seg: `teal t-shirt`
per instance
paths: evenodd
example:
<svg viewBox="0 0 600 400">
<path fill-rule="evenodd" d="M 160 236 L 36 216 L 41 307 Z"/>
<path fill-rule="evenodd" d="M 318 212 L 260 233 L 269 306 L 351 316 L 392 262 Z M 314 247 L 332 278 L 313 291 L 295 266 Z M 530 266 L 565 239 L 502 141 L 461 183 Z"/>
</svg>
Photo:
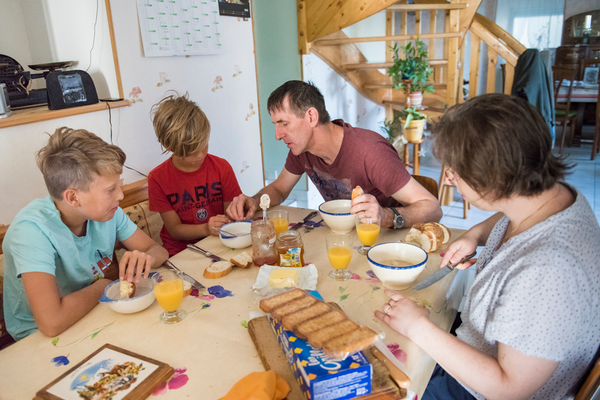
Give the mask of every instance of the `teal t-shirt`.
<svg viewBox="0 0 600 400">
<path fill-rule="evenodd" d="M 4 262 L 4 313 L 7 331 L 17 340 L 24 338 L 37 329 L 22 283 L 21 274 L 28 272 L 42 272 L 54 275 L 61 297 L 83 289 L 104 276 L 103 270 L 107 262 L 111 260 L 116 240 L 127 240 L 138 228 L 125 214 L 121 208 L 116 211 L 114 217 L 105 223 L 88 220 L 86 235 L 82 237 L 76 237 L 63 222 L 53 200 L 49 197 L 36 199 L 20 211 L 10 225 L 3 242 Z"/>
</svg>

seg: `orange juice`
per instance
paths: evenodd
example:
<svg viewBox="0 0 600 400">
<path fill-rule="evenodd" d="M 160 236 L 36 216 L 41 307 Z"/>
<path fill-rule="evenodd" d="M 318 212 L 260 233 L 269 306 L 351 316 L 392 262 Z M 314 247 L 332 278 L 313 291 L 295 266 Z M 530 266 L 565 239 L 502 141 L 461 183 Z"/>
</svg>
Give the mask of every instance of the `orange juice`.
<svg viewBox="0 0 600 400">
<path fill-rule="evenodd" d="M 275 229 L 277 235 L 282 232 L 284 232 L 288 230 L 288 220 L 285 218 L 272 218 L 271 221 L 273 221 Z"/>
<path fill-rule="evenodd" d="M 363 245 L 368 246 L 373 246 L 377 239 L 380 231 L 380 227 L 375 224 L 362 224 L 357 226 L 357 233 L 360 241 Z"/>
<path fill-rule="evenodd" d="M 159 304 L 164 310 L 169 312 L 176 311 L 181 305 L 183 297 L 183 284 L 182 280 L 170 280 L 157 283 L 154 287 L 155 296 Z"/>
<path fill-rule="evenodd" d="M 333 247 L 328 249 L 328 257 L 331 264 L 333 268 L 339 270 L 343 270 L 347 268 L 351 260 L 352 254 L 351 249 L 344 247 Z"/>
</svg>

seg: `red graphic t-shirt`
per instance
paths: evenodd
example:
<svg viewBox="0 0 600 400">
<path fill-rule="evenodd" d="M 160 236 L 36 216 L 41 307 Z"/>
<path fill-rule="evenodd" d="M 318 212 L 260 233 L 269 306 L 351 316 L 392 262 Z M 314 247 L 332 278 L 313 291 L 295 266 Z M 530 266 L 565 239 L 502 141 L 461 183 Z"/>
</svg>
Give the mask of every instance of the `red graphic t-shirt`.
<svg viewBox="0 0 600 400">
<path fill-rule="evenodd" d="M 200 169 L 194 172 L 185 172 L 178 169 L 174 166 L 170 158 L 152 170 L 148 176 L 149 210 L 161 213 L 175 210 L 183 224 L 206 224 L 211 217 L 224 214 L 224 203 L 229 202 L 242 193 L 232 168 L 227 161 L 214 155 L 208 154 L 204 160 Z M 164 246 L 171 256 L 185 249 L 188 243 L 195 243 L 201 238 L 185 241 L 177 240 L 171 237 L 164 225 L 160 234 Z"/>
</svg>

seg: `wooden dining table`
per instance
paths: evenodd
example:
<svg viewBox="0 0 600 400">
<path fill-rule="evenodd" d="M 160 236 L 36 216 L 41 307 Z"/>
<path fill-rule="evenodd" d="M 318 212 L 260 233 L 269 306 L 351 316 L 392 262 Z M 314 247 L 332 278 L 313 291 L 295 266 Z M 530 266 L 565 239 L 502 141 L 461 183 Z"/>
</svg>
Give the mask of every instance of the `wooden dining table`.
<svg viewBox="0 0 600 400">
<path fill-rule="evenodd" d="M 103 303 L 96 306 L 82 319 L 54 339 L 36 332 L 0 352 L 0 399 L 32 399 L 39 390 L 107 343 L 168 364 L 175 369 L 174 377 L 157 394 L 157 399 L 218 399 L 226 394 L 234 384 L 251 372 L 265 371 L 248 331 L 248 322 L 251 316 L 259 315 L 258 296 L 251 288 L 260 269 L 254 266 L 243 269 L 234 267 L 232 272 L 223 278 L 211 280 L 203 278 L 203 270 L 212 263 L 209 258 L 188 249 L 172 257 L 171 262 L 207 287 L 184 298 L 181 308 L 187 311 L 187 317 L 182 322 L 170 325 L 159 322 L 160 306 L 155 302 L 144 310 L 133 314 L 119 314 Z M 411 391 L 421 397 L 435 365 L 434 360 L 410 340 L 394 331 L 373 315 L 388 301 L 382 284 L 372 272 L 366 257 L 354 251 L 349 268 L 353 275 L 348 281 L 334 281 L 327 275 L 332 269 L 326 256 L 325 239 L 332 231 L 316 215 L 310 228 L 300 227 L 305 251 L 304 261 L 315 265 L 318 272 L 317 290 L 325 301 L 337 303 L 351 319 L 385 335 L 383 342 L 395 357 L 394 361 L 411 379 Z M 456 270 L 441 281 L 419 292 L 407 289 L 401 293 L 423 303 L 430 311 L 430 320 L 443 330 L 449 331 L 467 287 L 467 272 Z M 212 236 L 198 242 L 198 246 L 226 259 L 252 248 L 234 249 L 225 247 L 218 237 Z M 409 229 L 394 230 L 383 227 L 377 243 L 402 241 Z M 438 270 L 442 249 L 430 254 L 426 268 L 416 280 L 420 280 Z M 300 221 L 313 210 L 287 207 L 273 207 L 289 211 L 290 224 Z M 452 241 L 464 231 L 451 228 Z M 354 230 L 356 249 L 360 244 Z"/>
<path fill-rule="evenodd" d="M 587 85 L 584 87 L 578 86 L 573 88 L 571 96 L 572 109 L 576 109 L 577 113 L 577 117 L 576 128 L 574 134 L 574 145 L 578 147 L 581 140 L 581 134 L 584 121 L 584 116 L 585 108 L 587 103 L 597 103 L 599 90 L 598 85 L 592 86 Z M 568 94 L 568 86 L 562 85 L 559 90 L 558 98 L 557 102 L 566 102 Z"/>
</svg>

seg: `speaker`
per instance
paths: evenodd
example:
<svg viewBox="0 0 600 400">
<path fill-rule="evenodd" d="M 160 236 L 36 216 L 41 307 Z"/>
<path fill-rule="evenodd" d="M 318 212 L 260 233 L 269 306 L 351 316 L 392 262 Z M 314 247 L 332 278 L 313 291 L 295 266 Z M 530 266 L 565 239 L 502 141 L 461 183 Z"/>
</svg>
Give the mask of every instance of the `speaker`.
<svg viewBox="0 0 600 400">
<path fill-rule="evenodd" d="M 46 79 L 46 86 L 48 98 L 48 109 L 55 110 L 94 104 L 99 102 L 96 90 L 92 79 L 87 72 L 80 70 L 71 70 L 69 71 L 52 71 L 47 74 Z"/>
</svg>

